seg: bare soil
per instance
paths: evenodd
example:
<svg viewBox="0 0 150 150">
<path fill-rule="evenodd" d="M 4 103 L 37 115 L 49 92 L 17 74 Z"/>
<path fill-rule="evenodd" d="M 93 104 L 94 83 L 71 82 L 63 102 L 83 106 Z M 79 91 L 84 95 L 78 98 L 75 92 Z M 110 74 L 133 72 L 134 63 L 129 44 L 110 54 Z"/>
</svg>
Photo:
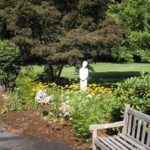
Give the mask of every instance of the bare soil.
<svg viewBox="0 0 150 150">
<path fill-rule="evenodd" d="M 20 133 L 24 135 L 33 137 L 37 137 L 49 140 L 53 140 L 57 142 L 65 144 L 69 144 L 72 148 L 74 150 L 90 150 L 90 147 L 91 143 L 83 143 L 79 142 L 75 135 L 75 131 L 74 131 L 72 123 L 70 121 L 62 120 L 57 121 L 54 123 L 48 122 L 47 117 L 43 117 L 39 115 L 39 112 L 35 109 L 28 109 L 28 110 L 21 112 L 9 112 L 2 115 L 0 115 L 0 121 L 1 121 L 5 124 L 5 128 L 9 131 L 16 133 Z M 0 111 L 3 105 L 2 91 L 0 91 Z"/>
</svg>

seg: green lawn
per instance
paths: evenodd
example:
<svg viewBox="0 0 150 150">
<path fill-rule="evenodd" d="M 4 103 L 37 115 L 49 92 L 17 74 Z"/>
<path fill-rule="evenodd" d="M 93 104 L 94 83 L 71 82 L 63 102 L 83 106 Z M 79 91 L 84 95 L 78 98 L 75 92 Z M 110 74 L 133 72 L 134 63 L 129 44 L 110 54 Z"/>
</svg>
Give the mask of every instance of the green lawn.
<svg viewBox="0 0 150 150">
<path fill-rule="evenodd" d="M 150 63 L 130 63 L 132 64 L 124 63 L 94 63 L 96 64 L 91 64 L 92 68 L 93 66 L 94 72 L 90 71 L 89 76 L 88 82 L 97 82 L 106 84 L 110 84 L 122 81 L 127 78 L 134 76 L 138 76 L 140 73 L 141 72 L 150 72 Z M 65 67 L 62 72 L 61 76 L 63 77 L 70 78 L 79 78 L 78 72 L 75 72 L 75 67 Z M 35 71 L 35 72 L 40 73 L 42 72 L 44 67 L 43 66 L 39 66 L 35 65 L 33 67 Z"/>
<path fill-rule="evenodd" d="M 90 65 L 94 68 L 94 72 L 90 72 L 89 77 L 89 81 L 92 82 L 96 82 L 109 83 L 107 84 L 112 83 L 119 82 L 127 78 L 134 76 L 138 76 L 140 73 L 141 72 L 145 72 L 149 71 L 150 73 L 150 62 L 149 64 L 143 63 L 134 63 L 130 64 L 124 63 L 125 64 L 113 63 L 98 63 Z M 75 72 L 75 68 L 73 67 L 67 67 L 63 69 L 61 77 L 73 78 L 78 78 L 78 72 Z"/>
</svg>

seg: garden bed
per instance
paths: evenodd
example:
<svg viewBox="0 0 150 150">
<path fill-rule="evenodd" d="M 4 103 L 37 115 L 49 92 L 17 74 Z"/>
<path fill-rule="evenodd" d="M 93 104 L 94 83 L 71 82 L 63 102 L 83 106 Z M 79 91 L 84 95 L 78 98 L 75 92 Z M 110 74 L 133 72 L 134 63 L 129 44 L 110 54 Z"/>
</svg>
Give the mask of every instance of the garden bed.
<svg viewBox="0 0 150 150">
<path fill-rule="evenodd" d="M 4 114 L 0 117 L 3 123 L 4 122 L 5 123 L 5 127 L 10 131 L 17 133 L 21 133 L 27 136 L 39 137 L 48 140 L 54 140 L 61 143 L 68 144 L 72 147 L 73 147 L 73 150 L 86 150 L 90 149 L 90 143 L 85 143 L 87 144 L 82 143 L 81 144 L 75 136 L 75 133 L 72 126 L 72 123 L 68 121 L 62 120 L 58 120 L 54 123 L 50 123 L 46 120 L 46 116 L 44 119 L 39 115 L 37 110 L 35 109 L 28 109 L 22 112 L 9 112 Z M 1 96 L 0 105 L 1 107 L 2 105 L 2 98 Z"/>
</svg>

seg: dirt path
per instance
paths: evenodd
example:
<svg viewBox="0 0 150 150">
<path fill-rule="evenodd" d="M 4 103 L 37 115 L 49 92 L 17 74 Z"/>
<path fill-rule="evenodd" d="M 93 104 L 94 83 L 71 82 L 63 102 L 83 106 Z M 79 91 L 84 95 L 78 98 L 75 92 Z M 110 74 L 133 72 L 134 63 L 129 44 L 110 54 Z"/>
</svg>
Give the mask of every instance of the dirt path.
<svg viewBox="0 0 150 150">
<path fill-rule="evenodd" d="M 68 145 L 72 146 L 72 150 L 90 150 L 90 144 L 84 144 L 77 142 L 77 138 L 75 137 L 75 133 L 73 129 L 72 125 L 69 121 L 65 121 L 65 120 L 60 122 L 60 121 L 55 123 L 51 123 L 47 121 L 47 118 L 44 118 L 44 119 L 41 117 L 36 109 L 29 109 L 23 112 L 11 112 L 1 115 L 0 118 L 1 121 L 4 122 L 6 129 L 12 133 L 15 133 L 24 135 L 27 137 L 32 137 L 34 142 L 35 137 L 36 138 L 43 139 L 50 141 L 56 141 L 53 143 L 57 143 L 57 142 L 61 143 L 66 146 L 66 149 L 63 150 L 70 150 L 67 146 Z M 2 106 L 3 105 L 2 96 L 2 91 L 0 91 L 0 110 Z M 57 144 L 54 146 L 53 144 L 53 149 L 50 150 L 55 150 L 54 148 Z M 36 140 L 35 141 L 35 145 L 37 145 Z"/>
</svg>

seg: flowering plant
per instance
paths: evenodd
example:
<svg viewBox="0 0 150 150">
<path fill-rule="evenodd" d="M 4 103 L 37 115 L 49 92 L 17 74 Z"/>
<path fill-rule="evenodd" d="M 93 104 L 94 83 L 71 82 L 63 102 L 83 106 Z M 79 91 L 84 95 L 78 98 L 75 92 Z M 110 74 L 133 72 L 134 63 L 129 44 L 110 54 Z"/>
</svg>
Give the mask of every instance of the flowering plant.
<svg viewBox="0 0 150 150">
<path fill-rule="evenodd" d="M 35 98 L 35 100 L 36 102 L 42 104 L 40 105 L 45 104 L 49 104 L 50 100 L 53 100 L 53 96 L 51 95 L 52 96 L 47 96 L 46 90 L 39 90 L 36 95 Z"/>
<path fill-rule="evenodd" d="M 70 107 L 69 102 L 63 102 L 60 108 L 59 108 L 62 113 L 64 117 L 70 116 Z"/>
</svg>

